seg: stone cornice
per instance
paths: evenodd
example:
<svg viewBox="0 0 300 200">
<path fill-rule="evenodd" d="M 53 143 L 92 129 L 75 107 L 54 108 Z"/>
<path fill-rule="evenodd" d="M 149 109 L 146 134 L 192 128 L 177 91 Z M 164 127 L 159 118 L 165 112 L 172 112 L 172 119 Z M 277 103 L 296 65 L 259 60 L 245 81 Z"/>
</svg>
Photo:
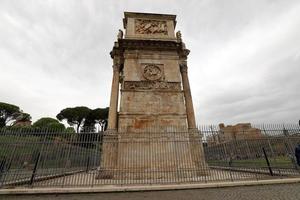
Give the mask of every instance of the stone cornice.
<svg viewBox="0 0 300 200">
<path fill-rule="evenodd" d="M 174 116 L 179 117 L 186 118 L 186 113 L 181 113 L 175 112 L 177 113 L 157 113 L 147 114 L 147 116 L 157 116 L 164 117 L 168 116 L 172 117 Z M 118 114 L 120 118 L 131 116 L 143 116 L 146 114 L 143 112 L 125 112 L 119 111 Z"/>
<path fill-rule="evenodd" d="M 114 46 L 112 52 L 111 50 L 110 54 L 112 58 L 116 56 L 116 55 L 120 55 L 119 56 L 123 54 L 124 50 L 150 50 L 169 51 L 177 51 L 181 58 L 182 57 L 187 57 L 190 51 L 189 50 L 184 48 L 184 46 L 182 42 L 171 41 L 153 40 L 146 40 L 126 39 L 118 39 L 117 45 Z"/>
<path fill-rule="evenodd" d="M 161 93 L 159 92 L 164 93 L 184 93 L 184 91 L 180 89 L 173 90 L 169 89 L 151 89 L 153 90 L 145 89 L 137 89 L 133 90 L 129 89 L 120 89 L 121 92 L 137 92 L 152 93 L 150 92 L 155 93 Z"/>
</svg>

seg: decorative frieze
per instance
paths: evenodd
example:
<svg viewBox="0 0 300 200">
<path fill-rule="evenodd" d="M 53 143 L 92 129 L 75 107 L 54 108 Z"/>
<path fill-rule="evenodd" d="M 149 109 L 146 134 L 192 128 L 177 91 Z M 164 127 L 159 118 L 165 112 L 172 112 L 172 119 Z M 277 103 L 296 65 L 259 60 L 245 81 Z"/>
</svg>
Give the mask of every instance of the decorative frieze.
<svg viewBox="0 0 300 200">
<path fill-rule="evenodd" d="M 181 88 L 181 84 L 178 82 L 172 82 L 154 81 L 125 81 L 123 87 L 123 89 L 130 90 L 142 89 L 143 90 L 159 89 L 172 90 L 180 90 Z"/>
<path fill-rule="evenodd" d="M 167 25 L 166 21 L 153 20 L 135 19 L 135 33 L 138 34 L 152 34 L 166 35 L 168 34 Z"/>
</svg>

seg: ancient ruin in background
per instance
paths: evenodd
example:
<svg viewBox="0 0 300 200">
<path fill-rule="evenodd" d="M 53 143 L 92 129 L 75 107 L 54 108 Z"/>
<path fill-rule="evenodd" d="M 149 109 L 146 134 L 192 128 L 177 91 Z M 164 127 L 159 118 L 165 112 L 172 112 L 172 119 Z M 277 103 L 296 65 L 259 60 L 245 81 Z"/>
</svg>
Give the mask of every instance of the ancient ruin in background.
<svg viewBox="0 0 300 200">
<path fill-rule="evenodd" d="M 261 139 L 263 136 L 260 129 L 252 127 L 250 123 L 239 123 L 235 125 L 229 125 L 225 126 L 222 122 L 220 125 L 219 123 L 219 128 L 218 133 L 207 137 L 206 139 L 209 146 L 228 142 L 237 140 L 250 139 Z"/>
</svg>

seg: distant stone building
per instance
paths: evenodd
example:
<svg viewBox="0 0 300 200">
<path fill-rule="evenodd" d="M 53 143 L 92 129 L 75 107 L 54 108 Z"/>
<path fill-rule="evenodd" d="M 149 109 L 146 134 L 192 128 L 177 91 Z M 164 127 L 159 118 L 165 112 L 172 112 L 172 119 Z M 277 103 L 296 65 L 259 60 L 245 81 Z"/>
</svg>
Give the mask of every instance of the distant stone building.
<svg viewBox="0 0 300 200">
<path fill-rule="evenodd" d="M 230 141 L 234 140 L 249 139 L 257 139 L 262 137 L 261 130 L 256 128 L 252 128 L 251 123 L 239 123 L 235 125 L 229 125 L 225 126 L 224 123 L 220 123 L 222 124 L 219 124 L 219 130 L 218 134 L 214 134 L 207 137 L 207 141 L 208 145 L 220 144 L 221 143 Z"/>
<path fill-rule="evenodd" d="M 262 137 L 261 130 L 256 128 L 252 128 L 251 125 L 251 123 L 239 123 L 235 125 L 229 125 L 225 126 L 222 122 L 219 126 L 222 135 L 223 133 L 225 140 L 229 140 L 248 139 L 255 139 L 260 138 Z"/>
<path fill-rule="evenodd" d="M 19 120 L 21 121 L 17 121 L 12 125 L 15 126 L 31 126 L 32 122 L 31 120 Z"/>
</svg>

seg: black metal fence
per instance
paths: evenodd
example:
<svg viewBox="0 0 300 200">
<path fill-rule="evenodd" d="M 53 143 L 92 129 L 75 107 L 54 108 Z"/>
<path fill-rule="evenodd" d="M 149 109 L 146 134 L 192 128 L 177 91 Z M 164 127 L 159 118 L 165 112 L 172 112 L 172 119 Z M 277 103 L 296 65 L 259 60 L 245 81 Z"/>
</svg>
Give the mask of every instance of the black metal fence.
<svg viewBox="0 0 300 200">
<path fill-rule="evenodd" d="M 199 132 L 183 132 L 175 127 L 166 132 L 154 131 L 139 133 L 132 133 L 120 132 L 116 135 L 99 132 L 65 133 L 60 131 L 50 130 L 35 132 L 20 129 L 12 131 L 6 129 L 0 130 L 0 187 L 3 188 L 20 186 L 24 187 L 64 187 L 108 185 L 115 184 L 121 185 L 134 184 L 152 184 L 230 181 L 245 180 L 256 180 L 289 177 L 300 177 L 299 162 L 296 157 L 295 150 L 300 143 L 300 127 L 296 125 L 271 125 L 251 126 L 242 125 L 238 127 L 206 126 L 199 127 Z"/>
</svg>

